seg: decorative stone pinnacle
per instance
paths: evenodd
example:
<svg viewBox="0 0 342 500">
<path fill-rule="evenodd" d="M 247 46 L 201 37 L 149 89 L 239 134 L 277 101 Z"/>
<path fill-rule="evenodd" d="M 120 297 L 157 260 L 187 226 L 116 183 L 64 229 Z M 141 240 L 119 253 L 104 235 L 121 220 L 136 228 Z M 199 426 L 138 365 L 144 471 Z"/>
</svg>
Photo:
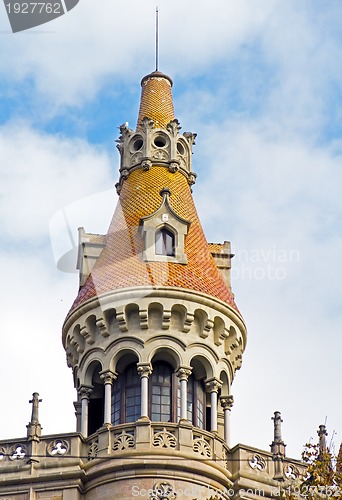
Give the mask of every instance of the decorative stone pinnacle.
<svg viewBox="0 0 342 500">
<path fill-rule="evenodd" d="M 279 411 L 275 411 L 274 413 L 274 417 L 272 417 L 272 419 L 274 422 L 274 443 L 282 443 L 281 430 L 281 424 L 283 421 L 281 418 L 281 414 Z"/>
<path fill-rule="evenodd" d="M 39 422 L 39 403 L 42 402 L 42 399 L 39 399 L 39 395 L 36 391 L 32 396 L 32 400 L 29 400 L 29 403 L 32 404 L 31 424 L 38 424 Z"/>
<path fill-rule="evenodd" d="M 137 370 L 140 377 L 147 377 L 147 379 L 152 372 L 152 367 L 150 363 L 142 363 L 137 365 Z"/>
<path fill-rule="evenodd" d="M 32 398 L 29 402 L 32 406 L 32 410 L 31 419 L 29 423 L 26 427 L 27 427 L 27 436 L 29 441 L 40 441 L 41 432 L 42 428 L 39 422 L 39 404 L 43 400 L 39 399 L 39 395 L 36 391 L 32 396 Z"/>
<path fill-rule="evenodd" d="M 283 421 L 281 418 L 281 413 L 277 410 L 272 418 L 274 422 L 274 439 L 271 445 L 271 451 L 273 455 L 274 469 L 274 475 L 273 479 L 279 481 L 284 481 L 284 477 L 282 465 L 285 455 L 285 448 L 286 446 L 283 441 L 281 435 L 281 424 Z"/>
<path fill-rule="evenodd" d="M 326 453 L 327 449 L 326 441 L 326 437 L 328 434 L 325 425 L 320 425 L 318 430 L 317 433 L 319 437 L 319 456 L 321 457 Z"/>
<path fill-rule="evenodd" d="M 220 398 L 220 402 L 223 409 L 226 410 L 226 409 L 231 410 L 233 406 L 234 400 L 233 395 L 228 395 L 226 396 L 221 396 Z"/>
</svg>

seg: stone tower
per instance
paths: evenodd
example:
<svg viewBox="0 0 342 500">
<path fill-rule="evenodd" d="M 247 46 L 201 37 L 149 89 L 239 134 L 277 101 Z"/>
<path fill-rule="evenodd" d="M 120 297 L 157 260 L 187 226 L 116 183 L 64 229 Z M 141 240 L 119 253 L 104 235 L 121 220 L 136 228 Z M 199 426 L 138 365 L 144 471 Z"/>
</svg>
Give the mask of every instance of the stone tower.
<svg viewBox="0 0 342 500">
<path fill-rule="evenodd" d="M 192 169 L 192 149 L 196 135 L 189 132 L 180 133 L 181 127 L 174 114 L 172 95 L 172 79 L 157 71 L 143 77 L 140 107 L 136 130 L 129 129 L 127 124 L 121 126 L 118 147 L 121 156 L 120 177 L 116 186 L 119 198 L 107 235 L 88 234 L 81 227 L 78 263 L 80 274 L 80 289 L 63 326 L 63 341 L 79 398 L 75 405 L 77 416 L 77 429 L 85 438 L 92 435 L 97 457 L 108 456 L 108 449 L 116 451 L 116 459 L 98 463 L 102 475 L 110 474 L 112 487 L 104 480 L 103 492 L 113 487 L 122 499 L 132 498 L 132 487 L 138 491 L 155 489 L 157 483 L 181 491 L 207 483 L 220 492 L 227 484 L 228 472 L 224 465 L 227 456 L 229 435 L 229 414 L 232 403 L 230 388 L 246 344 L 246 331 L 244 322 L 235 304 L 230 283 L 230 244 L 207 244 L 194 204 L 191 187 L 197 178 Z"/>
<path fill-rule="evenodd" d="M 285 446 L 281 434 L 281 414 L 274 413 L 274 438 L 269 452 L 240 444 L 229 447 L 229 415 L 233 400 L 230 389 L 246 343 L 246 328 L 235 304 L 230 283 L 230 243 L 207 244 L 194 205 L 191 190 L 196 178 L 191 161 L 195 134 L 180 131 L 180 125 L 174 115 L 170 77 L 155 71 L 143 78 L 140 108 L 136 131 L 121 125 L 118 146 L 121 156 L 120 176 L 117 185 L 119 199 L 107 235 L 87 234 L 82 227 L 79 231 L 78 268 L 80 272 L 80 289 L 63 325 L 63 342 L 79 399 L 75 404 L 77 422 L 76 431 L 64 434 L 43 435 L 39 417 L 39 394 L 34 393 L 31 400 L 32 412 L 25 437 L 0 441 L 0 500 L 130 500 L 136 497 L 146 500 L 203 500 L 215 495 L 220 500 L 279 498 L 281 485 L 292 485 L 306 474 L 303 464 L 285 457 Z"/>
</svg>

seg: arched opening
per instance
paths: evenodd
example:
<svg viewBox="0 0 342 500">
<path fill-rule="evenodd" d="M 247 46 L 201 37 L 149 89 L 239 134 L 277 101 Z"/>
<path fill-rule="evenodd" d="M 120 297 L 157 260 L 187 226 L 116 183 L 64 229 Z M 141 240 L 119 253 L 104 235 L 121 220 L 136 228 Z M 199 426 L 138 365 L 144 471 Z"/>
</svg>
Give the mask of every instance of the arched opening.
<svg viewBox="0 0 342 500">
<path fill-rule="evenodd" d="M 137 371 L 137 367 L 135 363 L 128 366 L 118 377 L 113 386 L 112 391 L 112 403 L 111 405 L 112 409 L 111 418 L 113 426 L 121 423 L 134 422 L 140 418 L 141 406 L 141 382 Z"/>
<path fill-rule="evenodd" d="M 158 362 L 153 365 L 153 371 L 150 380 L 150 415 L 152 421 L 158 421 L 169 422 L 173 420 L 173 406 L 172 402 L 173 394 L 172 386 L 174 385 L 174 376 L 172 367 L 164 362 Z"/>
<path fill-rule="evenodd" d="M 100 362 L 96 362 L 92 365 L 93 371 L 91 380 L 91 384 L 93 388 L 89 398 L 88 423 L 88 435 L 90 435 L 97 431 L 103 425 L 104 417 L 104 387 L 103 382 L 100 377 L 100 373 L 102 369 Z"/>
<path fill-rule="evenodd" d="M 193 425 L 202 429 L 206 429 L 206 394 L 203 380 L 197 380 L 194 375 L 191 375 L 188 380 L 187 393 L 187 418 Z"/>
<path fill-rule="evenodd" d="M 171 231 L 164 227 L 156 232 L 155 237 L 155 251 L 156 255 L 161 255 L 175 257 L 175 235 Z"/>
</svg>

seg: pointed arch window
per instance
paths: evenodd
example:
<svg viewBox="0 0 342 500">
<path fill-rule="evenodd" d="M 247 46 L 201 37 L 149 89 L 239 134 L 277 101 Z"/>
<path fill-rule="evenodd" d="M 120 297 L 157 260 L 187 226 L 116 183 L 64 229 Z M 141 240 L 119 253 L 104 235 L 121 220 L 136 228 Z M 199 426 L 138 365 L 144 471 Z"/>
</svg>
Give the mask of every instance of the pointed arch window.
<svg viewBox="0 0 342 500">
<path fill-rule="evenodd" d="M 155 251 L 156 255 L 161 255 L 173 257 L 175 256 L 175 236 L 173 232 L 169 230 L 165 227 L 164 227 L 157 231 L 156 230 L 155 239 Z"/>
</svg>

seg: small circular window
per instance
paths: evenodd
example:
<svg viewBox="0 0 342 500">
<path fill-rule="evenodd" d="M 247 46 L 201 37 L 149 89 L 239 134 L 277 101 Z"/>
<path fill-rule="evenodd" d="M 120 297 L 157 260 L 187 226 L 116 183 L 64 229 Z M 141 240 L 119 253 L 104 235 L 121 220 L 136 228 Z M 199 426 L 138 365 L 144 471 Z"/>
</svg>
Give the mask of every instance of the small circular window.
<svg viewBox="0 0 342 500">
<path fill-rule="evenodd" d="M 154 141 L 154 145 L 159 148 L 162 148 L 166 146 L 166 139 L 165 137 L 160 135 L 160 136 L 155 137 Z"/>
<path fill-rule="evenodd" d="M 131 147 L 132 151 L 136 152 L 142 149 L 143 145 L 143 139 L 140 137 L 136 137 L 132 142 L 132 143 Z"/>
</svg>

